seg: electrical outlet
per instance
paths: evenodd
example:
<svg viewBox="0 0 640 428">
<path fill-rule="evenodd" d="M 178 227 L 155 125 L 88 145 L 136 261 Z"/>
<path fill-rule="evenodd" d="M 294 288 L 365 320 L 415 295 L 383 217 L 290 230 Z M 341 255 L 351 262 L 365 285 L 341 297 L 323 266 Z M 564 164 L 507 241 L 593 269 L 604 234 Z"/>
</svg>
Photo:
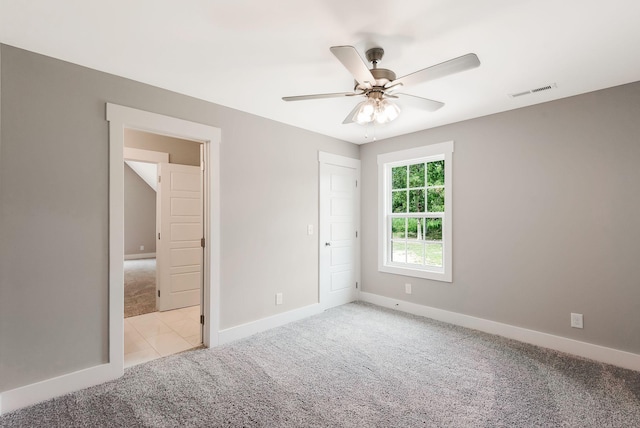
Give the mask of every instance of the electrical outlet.
<svg viewBox="0 0 640 428">
<path fill-rule="evenodd" d="M 576 328 L 582 329 L 583 327 L 583 314 L 573 313 L 571 313 L 571 327 Z"/>
<path fill-rule="evenodd" d="M 144 245 L 142 245 L 139 247 L 140 251 L 143 251 L 144 249 Z"/>
<path fill-rule="evenodd" d="M 313 235 L 314 231 L 314 228 L 312 224 L 309 224 L 307 230 L 308 235 Z"/>
<path fill-rule="evenodd" d="M 412 285 L 409 283 L 405 283 L 405 293 L 408 294 L 412 294 Z"/>
<path fill-rule="evenodd" d="M 283 304 L 283 293 L 276 293 L 276 305 L 280 305 Z"/>
</svg>

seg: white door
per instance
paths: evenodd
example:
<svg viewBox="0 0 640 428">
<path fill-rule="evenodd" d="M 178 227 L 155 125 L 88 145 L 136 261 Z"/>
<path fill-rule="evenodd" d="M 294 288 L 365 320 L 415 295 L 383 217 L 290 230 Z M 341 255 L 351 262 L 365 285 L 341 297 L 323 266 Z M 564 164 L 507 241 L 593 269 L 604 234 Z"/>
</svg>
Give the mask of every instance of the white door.
<svg viewBox="0 0 640 428">
<path fill-rule="evenodd" d="M 164 163 L 159 163 L 158 168 L 159 179 L 158 188 L 158 202 L 157 268 L 158 310 L 163 311 L 201 304 L 201 294 L 203 251 L 202 244 L 203 232 L 202 215 L 203 211 L 202 198 L 202 176 L 201 167 Z"/>
<path fill-rule="evenodd" d="M 351 166 L 340 166 L 335 164 L 323 163 L 321 158 L 320 172 L 320 301 L 324 308 L 341 305 L 357 299 L 357 283 L 359 279 L 359 240 L 358 236 L 359 216 L 359 192 L 358 185 L 359 169 Z M 346 158 L 349 164 L 356 160 Z"/>
</svg>

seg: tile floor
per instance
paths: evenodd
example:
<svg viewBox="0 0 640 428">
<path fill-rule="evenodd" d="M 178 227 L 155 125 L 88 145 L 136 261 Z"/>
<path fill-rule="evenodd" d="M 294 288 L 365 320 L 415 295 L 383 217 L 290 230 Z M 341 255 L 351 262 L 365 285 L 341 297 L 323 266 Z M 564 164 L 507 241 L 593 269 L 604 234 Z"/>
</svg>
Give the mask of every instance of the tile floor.
<svg viewBox="0 0 640 428">
<path fill-rule="evenodd" d="M 199 346 L 201 342 L 200 305 L 170 311 L 149 313 L 124 319 L 124 368 Z"/>
</svg>

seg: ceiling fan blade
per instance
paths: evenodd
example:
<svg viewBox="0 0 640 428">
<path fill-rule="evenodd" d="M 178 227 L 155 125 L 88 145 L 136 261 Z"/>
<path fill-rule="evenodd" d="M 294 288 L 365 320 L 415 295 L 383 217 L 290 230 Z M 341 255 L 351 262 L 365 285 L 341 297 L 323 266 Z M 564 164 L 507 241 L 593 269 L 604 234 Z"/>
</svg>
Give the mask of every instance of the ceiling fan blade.
<svg viewBox="0 0 640 428">
<path fill-rule="evenodd" d="M 408 104 L 417 108 L 431 112 L 435 111 L 439 109 L 445 105 L 441 102 L 403 93 L 396 93 L 404 101 L 406 100 Z"/>
<path fill-rule="evenodd" d="M 349 124 L 354 122 L 354 118 L 361 105 L 367 101 L 363 101 L 363 102 L 358 103 L 348 115 L 347 115 L 342 123 L 345 124 Z"/>
<path fill-rule="evenodd" d="M 426 82 L 477 67 L 481 64 L 476 54 L 470 53 L 465 55 L 464 55 L 421 70 L 399 78 L 386 84 L 385 87 L 391 87 L 400 84 L 405 86 Z"/>
<path fill-rule="evenodd" d="M 295 101 L 315 99 L 328 98 L 335 98 L 353 96 L 360 95 L 362 94 L 351 92 L 343 92 L 341 93 L 335 93 L 319 94 L 307 95 L 295 96 L 281 97 L 285 101 Z"/>
<path fill-rule="evenodd" d="M 356 50 L 353 46 L 335 46 L 330 48 L 331 51 L 336 57 L 347 69 L 354 77 L 359 84 L 370 88 L 374 85 L 376 80 L 367 66 L 366 62 L 362 59 Z"/>
</svg>

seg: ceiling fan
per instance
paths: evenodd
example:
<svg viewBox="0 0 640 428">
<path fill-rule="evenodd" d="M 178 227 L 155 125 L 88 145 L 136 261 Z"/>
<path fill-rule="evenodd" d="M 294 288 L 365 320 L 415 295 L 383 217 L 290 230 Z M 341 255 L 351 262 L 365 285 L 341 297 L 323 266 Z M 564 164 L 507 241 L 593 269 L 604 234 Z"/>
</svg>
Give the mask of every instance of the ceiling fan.
<svg viewBox="0 0 640 428">
<path fill-rule="evenodd" d="M 283 97 L 283 101 L 296 101 L 313 99 L 363 96 L 367 99 L 359 103 L 346 117 L 342 124 L 357 123 L 363 125 L 371 123 L 382 124 L 390 122 L 397 118 L 400 112 L 399 107 L 388 99 L 396 99 L 402 97 L 410 97 L 419 108 L 431 112 L 443 107 L 444 103 L 408 94 L 395 92 L 398 88 L 432 80 L 477 67 L 481 64 L 478 58 L 473 52 L 398 78 L 392 70 L 376 67 L 384 54 L 384 50 L 377 46 L 366 51 L 366 58 L 373 65 L 370 70 L 353 46 L 334 46 L 329 49 L 355 78 L 355 86 L 353 92 L 344 92 Z"/>
</svg>

